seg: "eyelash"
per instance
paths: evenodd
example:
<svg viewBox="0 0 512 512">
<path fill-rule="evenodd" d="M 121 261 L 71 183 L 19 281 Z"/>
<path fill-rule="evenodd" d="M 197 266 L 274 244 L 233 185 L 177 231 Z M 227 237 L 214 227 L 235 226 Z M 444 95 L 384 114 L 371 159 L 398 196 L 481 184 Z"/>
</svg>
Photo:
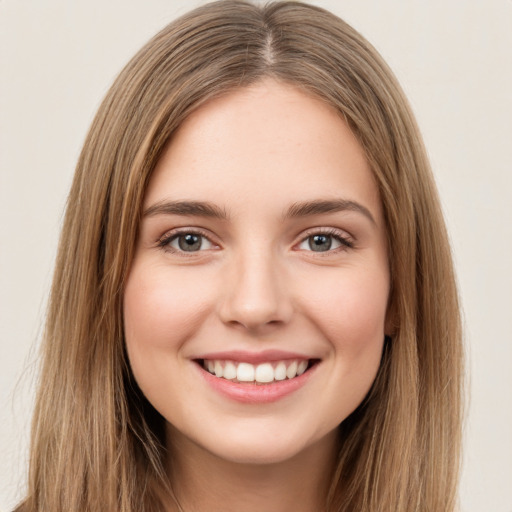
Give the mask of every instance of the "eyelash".
<svg viewBox="0 0 512 512">
<path fill-rule="evenodd" d="M 294 248 L 302 244 L 312 237 L 319 235 L 324 235 L 332 238 L 340 243 L 339 247 L 333 249 L 329 249 L 325 251 L 305 251 L 315 253 L 319 256 L 326 256 L 335 253 L 348 250 L 354 248 L 354 240 L 343 231 L 333 228 L 312 228 L 303 236 L 299 242 L 294 245 Z M 178 254 L 181 256 L 192 257 L 203 251 L 189 251 L 179 250 L 170 246 L 171 242 L 177 239 L 181 236 L 188 235 L 193 235 L 201 237 L 207 240 L 212 245 L 216 245 L 207 233 L 197 228 L 185 229 L 174 230 L 163 235 L 157 242 L 158 247 L 167 252 Z"/>
<path fill-rule="evenodd" d="M 294 244 L 297 246 L 302 244 L 312 237 L 318 235 L 322 235 L 330 237 L 340 243 L 339 247 L 333 249 L 329 249 L 325 251 L 307 251 L 315 254 L 321 257 L 348 250 L 353 249 L 355 245 L 353 238 L 344 231 L 333 228 L 312 228 L 303 236 L 298 244 Z"/>
<path fill-rule="evenodd" d="M 188 229 L 184 229 L 174 230 L 165 234 L 158 240 L 157 245 L 158 247 L 167 252 L 178 254 L 182 256 L 188 257 L 193 256 L 197 253 L 203 251 L 185 251 L 176 249 L 170 246 L 170 243 L 181 236 L 188 235 L 193 235 L 201 237 L 209 242 L 215 246 L 214 242 L 211 241 L 211 237 L 205 232 L 201 230 L 196 228 L 192 228 Z"/>
</svg>

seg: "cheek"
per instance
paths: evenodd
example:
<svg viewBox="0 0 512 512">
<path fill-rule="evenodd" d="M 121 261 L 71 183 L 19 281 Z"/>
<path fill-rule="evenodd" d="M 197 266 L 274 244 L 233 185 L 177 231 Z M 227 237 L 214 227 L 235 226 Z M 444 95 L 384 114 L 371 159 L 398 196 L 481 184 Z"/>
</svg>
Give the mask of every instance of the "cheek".
<svg viewBox="0 0 512 512">
<path fill-rule="evenodd" d="M 372 272 L 367 267 L 357 271 L 353 269 L 349 271 L 341 270 L 338 275 L 317 279 L 310 295 L 309 310 L 311 319 L 329 342 L 337 357 L 338 364 L 343 366 L 343 373 L 376 372 L 380 359 L 384 334 L 389 288 L 389 279 L 386 271 Z"/>
<path fill-rule="evenodd" d="M 341 328 L 348 337 L 352 331 L 356 332 L 362 330 L 378 328 L 382 331 L 385 321 L 389 290 L 389 280 L 387 272 L 372 272 L 365 268 L 352 271 L 343 269 L 336 275 L 327 275 L 322 279 L 317 277 L 313 291 L 309 295 L 312 300 L 313 308 L 318 316 L 322 318 L 322 323 L 330 328 Z"/>
<path fill-rule="evenodd" d="M 187 273 L 172 273 L 163 268 L 147 268 L 142 270 L 136 264 L 130 273 L 127 283 L 124 296 L 124 317 L 125 335 L 128 346 L 136 344 L 163 348 L 187 338 L 195 329 L 198 319 L 207 308 L 209 303 L 204 287 L 199 295 L 193 282 L 187 280 Z"/>
<path fill-rule="evenodd" d="M 192 279 L 187 271 L 171 271 L 168 267 L 162 266 L 138 265 L 135 261 L 126 284 L 123 309 L 125 342 L 129 361 L 136 379 L 144 392 L 151 394 L 151 390 L 162 386 L 161 376 L 177 374 L 180 370 L 180 356 L 182 347 L 197 331 L 210 310 L 212 302 L 208 288 L 201 279 Z"/>
<path fill-rule="evenodd" d="M 163 414 L 172 410 L 179 411 L 181 406 L 180 397 L 173 392 L 177 389 L 176 380 L 180 382 L 180 390 L 184 390 L 186 385 L 180 377 L 183 371 L 182 347 L 197 331 L 210 309 L 212 303 L 208 288 L 200 283 L 205 276 L 195 279 L 184 269 L 173 271 L 164 265 L 152 265 L 135 260 L 125 287 L 123 308 L 124 322 L 124 331 L 127 354 L 133 374 L 142 391 L 155 408 Z"/>
<path fill-rule="evenodd" d="M 332 357 L 328 359 L 329 368 L 323 394 L 318 399 L 323 409 L 331 411 L 325 423 L 327 429 L 329 425 L 340 423 L 351 414 L 364 399 L 373 384 L 379 368 L 382 354 L 389 287 L 389 282 L 386 273 L 363 272 L 340 273 L 337 279 L 321 280 L 316 282 L 310 305 L 310 319 L 328 342 Z"/>
</svg>

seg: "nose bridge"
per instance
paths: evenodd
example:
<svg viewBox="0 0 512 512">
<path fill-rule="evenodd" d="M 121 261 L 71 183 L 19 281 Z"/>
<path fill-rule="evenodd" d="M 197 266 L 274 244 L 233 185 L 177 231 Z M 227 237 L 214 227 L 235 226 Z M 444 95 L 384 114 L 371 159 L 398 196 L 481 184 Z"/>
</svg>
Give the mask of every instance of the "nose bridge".
<svg viewBox="0 0 512 512">
<path fill-rule="evenodd" d="M 279 271 L 280 267 L 277 257 L 269 247 L 263 249 L 259 247 L 249 246 L 238 252 L 231 263 L 232 267 L 229 273 L 229 281 L 226 285 L 226 292 L 221 307 L 221 315 L 224 322 L 243 326 L 250 330 L 256 330 L 271 324 L 275 325 L 287 322 L 291 314 L 291 303 L 284 282 L 284 276 Z"/>
</svg>

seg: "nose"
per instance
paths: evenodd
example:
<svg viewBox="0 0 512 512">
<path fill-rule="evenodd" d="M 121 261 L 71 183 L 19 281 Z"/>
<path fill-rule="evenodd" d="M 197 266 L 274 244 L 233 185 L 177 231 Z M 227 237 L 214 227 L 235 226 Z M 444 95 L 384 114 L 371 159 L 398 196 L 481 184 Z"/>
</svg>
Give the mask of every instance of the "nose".
<svg viewBox="0 0 512 512">
<path fill-rule="evenodd" d="M 242 255 L 234 261 L 226 283 L 219 307 L 219 316 L 224 323 L 235 327 L 242 328 L 253 333 L 262 334 L 273 331 L 276 327 L 281 326 L 289 322 L 293 313 L 293 308 L 288 286 L 286 286 L 284 273 L 279 271 L 279 266 L 270 255 L 263 254 L 256 249 L 251 253 Z"/>
</svg>

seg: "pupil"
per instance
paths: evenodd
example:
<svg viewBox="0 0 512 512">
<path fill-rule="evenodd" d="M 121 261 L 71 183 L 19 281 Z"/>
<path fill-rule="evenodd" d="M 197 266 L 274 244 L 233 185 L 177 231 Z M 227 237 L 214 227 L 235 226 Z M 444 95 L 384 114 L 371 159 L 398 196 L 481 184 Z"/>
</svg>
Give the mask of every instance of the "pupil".
<svg viewBox="0 0 512 512">
<path fill-rule="evenodd" d="M 197 235 L 193 234 L 187 234 L 179 237 L 179 246 L 181 250 L 186 251 L 194 251 L 199 249 L 201 245 L 201 237 Z"/>
<path fill-rule="evenodd" d="M 331 237 L 327 235 L 315 235 L 309 238 L 309 245 L 312 250 L 317 252 L 326 251 L 330 249 L 332 242 Z"/>
</svg>

